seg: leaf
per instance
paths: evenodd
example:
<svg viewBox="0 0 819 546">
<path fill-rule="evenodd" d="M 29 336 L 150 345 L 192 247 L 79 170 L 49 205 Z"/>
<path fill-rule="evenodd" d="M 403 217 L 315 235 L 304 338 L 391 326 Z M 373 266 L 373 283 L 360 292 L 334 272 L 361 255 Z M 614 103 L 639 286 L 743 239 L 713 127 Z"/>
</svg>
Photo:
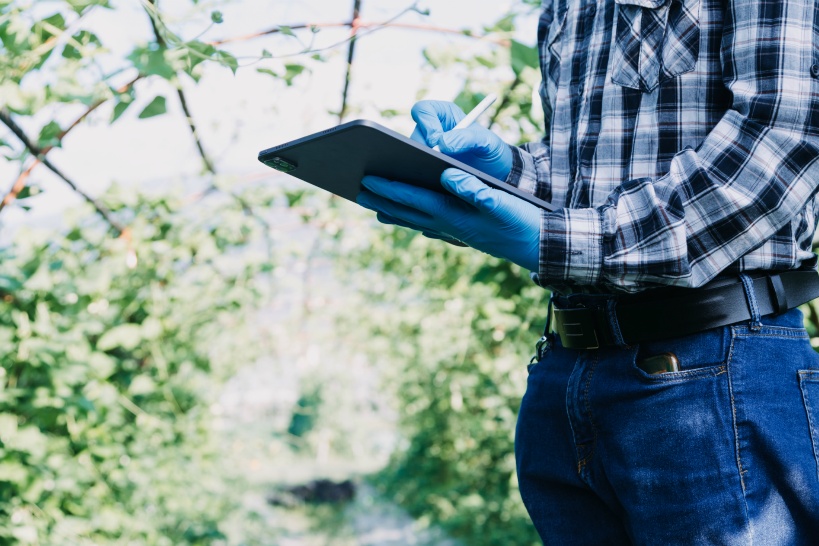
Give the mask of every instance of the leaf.
<svg viewBox="0 0 819 546">
<path fill-rule="evenodd" d="M 63 57 L 69 59 L 79 59 L 83 57 L 83 52 L 89 51 L 92 46 L 99 47 L 102 45 L 96 34 L 83 30 L 81 30 L 73 35 L 64 48 L 62 54 Z"/>
<path fill-rule="evenodd" d="M 215 58 L 224 65 L 230 68 L 233 73 L 235 74 L 238 67 L 238 60 L 232 55 L 222 50 L 216 52 Z"/>
<path fill-rule="evenodd" d="M 62 128 L 57 122 L 52 120 L 42 128 L 38 137 L 38 143 L 40 147 L 55 146 L 60 146 L 59 136 L 62 132 Z"/>
<path fill-rule="evenodd" d="M 304 190 L 299 190 L 295 191 L 288 191 L 285 193 L 288 203 L 288 207 L 293 207 L 296 205 L 305 197 L 306 193 Z"/>
<path fill-rule="evenodd" d="M 150 394 L 156 390 L 156 385 L 152 378 L 145 375 L 139 375 L 134 377 L 127 390 L 133 395 L 145 395 Z"/>
<path fill-rule="evenodd" d="M 522 71 L 527 67 L 538 68 L 539 64 L 539 56 L 537 48 L 523 44 L 515 40 L 512 40 L 510 53 L 511 55 L 511 66 L 515 74 L 519 76 Z"/>
<path fill-rule="evenodd" d="M 199 71 L 195 71 L 196 67 L 205 61 L 209 60 L 213 60 L 217 50 L 212 45 L 197 41 L 191 41 L 184 44 L 184 46 L 176 51 L 183 54 L 177 56 L 178 61 L 185 64 L 179 67 L 198 82 L 200 75 Z"/>
<path fill-rule="evenodd" d="M 166 99 L 162 96 L 157 96 L 144 108 L 138 116 L 139 119 L 145 119 L 166 113 Z"/>
<path fill-rule="evenodd" d="M 57 13 L 35 23 L 32 27 L 32 36 L 36 41 L 35 46 L 43 43 L 65 30 L 66 26 L 65 20 L 62 14 Z"/>
<path fill-rule="evenodd" d="M 280 26 L 279 29 L 280 33 L 287 36 L 291 36 L 295 37 L 295 35 L 291 28 L 288 26 Z"/>
<path fill-rule="evenodd" d="M 271 53 L 266 49 L 263 49 L 262 52 L 261 57 L 264 58 L 271 58 L 273 57 Z"/>
<path fill-rule="evenodd" d="M 17 198 L 19 200 L 34 196 L 42 193 L 42 189 L 38 186 L 31 184 L 26 186 L 18 193 Z"/>
<path fill-rule="evenodd" d="M 96 344 L 97 351 L 109 351 L 116 348 L 122 348 L 127 350 L 131 350 L 138 346 L 142 339 L 140 325 L 136 324 L 127 323 L 112 328 L 104 333 L 99 339 Z"/>
<path fill-rule="evenodd" d="M 115 122 L 125 111 L 132 103 L 133 101 L 118 100 L 113 110 L 112 114 L 111 123 Z"/>
<path fill-rule="evenodd" d="M 223 15 L 221 11 L 216 10 L 216 11 L 211 12 L 211 21 L 216 24 L 220 24 L 224 22 Z"/>
<path fill-rule="evenodd" d="M 478 105 L 485 95 L 469 91 L 464 88 L 454 100 L 453 102 L 465 112 L 471 111 L 474 107 Z"/>
<path fill-rule="evenodd" d="M 496 31 L 505 32 L 512 32 L 514 29 L 514 25 L 515 15 L 512 13 L 508 13 L 510 14 L 505 15 L 500 19 L 491 27 L 484 28 L 488 32 Z"/>
<path fill-rule="evenodd" d="M 168 80 L 172 79 L 175 75 L 175 71 L 166 57 L 166 50 L 160 47 L 156 44 L 152 44 L 146 47 L 137 47 L 127 57 L 141 74 L 148 75 L 156 75 Z"/>
<path fill-rule="evenodd" d="M 294 64 L 286 64 L 285 67 L 286 71 L 282 78 L 285 80 L 287 86 L 291 86 L 294 79 L 305 71 L 306 67 L 302 65 Z"/>
<path fill-rule="evenodd" d="M 259 73 L 268 75 L 275 78 L 280 78 L 280 75 L 274 71 L 270 69 L 264 68 L 258 68 L 255 70 Z"/>
<path fill-rule="evenodd" d="M 0 413 L 0 442 L 4 443 L 8 443 L 11 437 L 16 434 L 18 427 L 18 419 L 16 415 L 9 413 Z"/>
<path fill-rule="evenodd" d="M 0 462 L 0 482 L 23 483 L 25 482 L 28 476 L 28 468 L 13 460 L 11 461 Z"/>
<path fill-rule="evenodd" d="M 81 13 L 88 8 L 94 6 L 99 6 L 107 8 L 112 8 L 107 0 L 67 0 L 67 4 L 77 13 Z"/>
</svg>

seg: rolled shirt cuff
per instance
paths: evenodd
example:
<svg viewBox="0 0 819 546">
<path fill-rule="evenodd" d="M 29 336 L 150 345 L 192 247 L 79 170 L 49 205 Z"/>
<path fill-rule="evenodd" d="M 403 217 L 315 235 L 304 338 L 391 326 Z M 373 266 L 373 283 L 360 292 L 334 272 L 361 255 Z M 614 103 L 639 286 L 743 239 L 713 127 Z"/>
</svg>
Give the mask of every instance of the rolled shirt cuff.
<svg viewBox="0 0 819 546">
<path fill-rule="evenodd" d="M 519 147 L 510 146 L 512 153 L 512 167 L 505 182 L 530 194 L 535 194 L 538 184 L 537 172 L 535 166 L 535 159 L 533 155 Z"/>
<path fill-rule="evenodd" d="M 541 227 L 539 269 L 532 277 L 536 284 L 562 292 L 571 290 L 571 286 L 583 286 L 596 285 L 601 281 L 603 258 L 602 229 L 602 220 L 599 211 L 593 208 L 584 209 L 562 209 L 552 212 L 543 211 L 541 218 Z"/>
</svg>

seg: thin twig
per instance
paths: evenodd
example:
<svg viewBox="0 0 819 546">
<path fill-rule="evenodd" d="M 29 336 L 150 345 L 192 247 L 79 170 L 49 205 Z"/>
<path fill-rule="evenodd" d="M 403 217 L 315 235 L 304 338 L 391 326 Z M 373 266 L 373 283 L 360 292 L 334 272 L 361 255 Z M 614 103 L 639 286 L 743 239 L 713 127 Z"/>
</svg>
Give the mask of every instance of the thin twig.
<svg viewBox="0 0 819 546">
<path fill-rule="evenodd" d="M 212 162 L 207 155 L 205 151 L 197 130 L 194 120 L 188 107 L 185 95 L 180 87 L 178 87 L 177 92 L 181 106 L 199 153 L 205 165 L 207 171 L 212 174 L 216 172 Z"/>
<path fill-rule="evenodd" d="M 456 35 L 461 37 L 491 42 L 506 47 L 511 45 L 510 40 L 496 37 L 489 35 L 477 34 L 462 30 L 437 26 L 406 23 L 394 23 L 358 21 L 357 25 L 358 29 L 385 28 L 394 28 Z M 265 36 L 283 32 L 283 28 L 290 30 L 299 30 L 311 28 L 329 28 L 350 27 L 354 25 L 352 21 L 333 23 L 308 23 L 276 27 L 255 33 L 208 42 L 209 45 L 216 46 L 234 42 L 248 41 Z"/>
<path fill-rule="evenodd" d="M 205 152 L 203 144 L 199 136 L 196 125 L 189 109 L 185 95 L 180 82 L 177 87 L 177 94 L 184 114 L 198 151 L 207 171 L 212 174 L 216 173 L 212 162 Z M 158 45 L 163 49 L 167 49 L 168 45 L 164 37 L 160 31 L 159 25 L 161 24 L 158 8 L 156 6 L 156 0 L 147 0 L 152 9 L 150 10 L 146 8 L 151 24 L 152 29 Z"/>
<path fill-rule="evenodd" d="M 356 36 L 358 31 L 360 20 L 360 16 L 361 0 L 354 0 L 352 17 L 351 22 L 351 33 L 348 45 L 347 61 L 341 106 L 339 113 L 339 122 L 342 122 L 347 110 L 347 103 L 349 88 L 351 80 L 352 69 L 356 40 Z"/>
<path fill-rule="evenodd" d="M 0 203 L 0 211 L 15 200 L 19 194 L 26 186 L 27 180 L 34 168 L 41 163 L 40 160 L 35 158 L 28 168 L 19 175 L 12 187 Z"/>
<path fill-rule="evenodd" d="M 95 110 L 110 99 L 108 98 L 98 100 L 88 107 L 88 109 L 65 129 L 63 130 L 57 135 L 56 140 L 59 142 L 72 130 L 83 121 Z M 117 89 L 116 92 L 121 94 L 126 92 L 135 85 L 135 83 L 145 76 L 141 74 L 139 74 L 128 82 Z M 44 154 L 51 150 L 54 146 L 50 146 L 42 150 Z"/>
<path fill-rule="evenodd" d="M 113 216 L 113 212 L 95 198 L 81 190 L 78 186 L 47 159 L 44 150 L 35 145 L 31 140 L 13 119 L 8 111 L 4 109 L 0 109 L 0 121 L 8 127 L 23 144 L 29 152 L 45 166 L 64 181 L 74 191 L 80 195 L 97 210 L 100 215 L 117 231 L 119 235 L 125 235 L 128 229 L 118 222 Z"/>
<path fill-rule="evenodd" d="M 514 79 L 503 95 L 500 104 L 498 105 L 488 123 L 488 128 L 492 128 L 496 122 L 501 112 L 508 106 L 511 101 L 511 96 L 514 90 L 523 82 L 519 75 L 516 75 Z"/>
<path fill-rule="evenodd" d="M 9 191 L 0 202 L 0 211 L 14 201 L 22 190 L 26 187 L 26 182 L 34 168 L 43 163 L 37 156 L 29 167 L 22 173 L 18 177 Z M 83 121 L 96 109 L 101 105 L 105 103 L 109 99 L 101 99 L 89 106 L 84 113 L 77 118 L 66 128 L 61 131 L 55 138 L 58 143 L 62 142 L 66 135 Z M 134 85 L 137 81 L 144 76 L 138 75 L 133 79 L 116 90 L 119 93 L 124 93 Z M 39 157 L 43 157 L 51 151 L 57 144 L 52 144 L 39 150 Z"/>
</svg>

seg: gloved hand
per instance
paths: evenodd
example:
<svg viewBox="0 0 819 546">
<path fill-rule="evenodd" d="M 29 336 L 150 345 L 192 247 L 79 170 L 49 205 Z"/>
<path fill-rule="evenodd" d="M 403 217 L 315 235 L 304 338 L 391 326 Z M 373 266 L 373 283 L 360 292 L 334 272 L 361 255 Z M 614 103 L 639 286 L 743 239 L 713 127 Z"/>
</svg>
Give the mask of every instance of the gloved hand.
<svg viewBox="0 0 819 546">
<path fill-rule="evenodd" d="M 357 198 L 358 204 L 378 212 L 379 221 L 419 230 L 434 238 L 454 237 L 477 249 L 497 257 L 504 258 L 532 271 L 537 271 L 539 260 L 540 226 L 541 213 L 537 207 L 502 191 L 491 188 L 476 178 L 458 169 L 451 168 L 444 171 L 441 178 L 442 186 L 454 195 L 449 195 L 378 177 L 367 176 L 361 181 L 364 188 Z"/>
<path fill-rule="evenodd" d="M 417 125 L 410 138 L 431 147 L 438 145 L 441 152 L 502 181 L 506 179 L 512 167 L 512 151 L 508 145 L 490 130 L 475 124 L 463 129 L 452 131 L 453 127 L 465 116 L 464 112 L 452 102 L 423 100 L 415 104 L 411 110 L 411 114 Z"/>
</svg>

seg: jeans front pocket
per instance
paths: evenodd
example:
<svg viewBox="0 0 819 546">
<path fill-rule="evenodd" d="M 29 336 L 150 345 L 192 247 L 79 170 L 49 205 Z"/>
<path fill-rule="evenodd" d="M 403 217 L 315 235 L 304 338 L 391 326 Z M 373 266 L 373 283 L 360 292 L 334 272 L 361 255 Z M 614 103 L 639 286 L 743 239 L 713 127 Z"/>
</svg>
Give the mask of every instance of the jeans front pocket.
<svg viewBox="0 0 819 546">
<path fill-rule="evenodd" d="M 612 56 L 611 81 L 618 85 L 651 93 L 660 83 L 694 69 L 699 53 L 699 18 L 700 0 L 615 0 L 617 8 L 614 50 Z"/>
<path fill-rule="evenodd" d="M 798 372 L 799 378 L 799 382 L 806 411 L 814 456 L 816 460 L 817 470 L 817 479 L 819 482 L 819 370 L 801 370 Z"/>
<path fill-rule="evenodd" d="M 634 371 L 642 380 L 652 383 L 679 382 L 698 378 L 711 377 L 725 373 L 730 359 L 730 352 L 732 336 L 730 328 L 717 328 L 685 336 L 665 340 L 642 343 L 636 348 L 633 365 Z M 673 354 L 679 365 L 679 370 L 653 374 L 648 372 L 641 366 L 641 362 L 649 358 L 666 354 Z"/>
</svg>

